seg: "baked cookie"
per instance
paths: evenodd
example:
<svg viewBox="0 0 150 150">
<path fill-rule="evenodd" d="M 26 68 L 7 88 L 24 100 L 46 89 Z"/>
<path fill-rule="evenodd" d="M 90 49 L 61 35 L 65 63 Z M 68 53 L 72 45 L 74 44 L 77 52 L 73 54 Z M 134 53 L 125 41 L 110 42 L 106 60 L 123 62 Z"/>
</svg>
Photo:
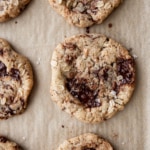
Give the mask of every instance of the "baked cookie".
<svg viewBox="0 0 150 150">
<path fill-rule="evenodd" d="M 52 73 L 52 77 L 50 91 L 52 99 L 64 110 L 70 114 L 83 121 L 91 123 L 101 122 L 102 121 L 112 117 L 118 110 L 122 110 L 124 106 L 129 100 L 133 92 L 135 84 L 135 74 L 134 59 L 125 48 L 118 43 L 111 39 L 99 34 L 87 34 L 83 35 L 78 35 L 67 39 L 62 43 L 58 45 L 53 54 L 51 64 Z"/>
<path fill-rule="evenodd" d="M 23 149 L 14 142 L 10 141 L 6 138 L 2 136 L 0 136 L 0 150 L 21 150 Z"/>
<path fill-rule="evenodd" d="M 123 1 L 121 0 L 49 0 L 51 6 L 60 14 L 70 23 L 75 25 L 79 27 L 88 27 L 94 24 L 98 24 L 102 23 L 104 19 L 106 19 L 109 14 Z"/>
<path fill-rule="evenodd" d="M 6 119 L 14 115 L 22 113 L 26 107 L 27 103 L 27 99 L 32 88 L 33 84 L 33 80 L 32 69 L 28 60 L 24 57 L 15 52 L 8 43 L 4 39 L 0 39 L 0 119 Z"/>
<path fill-rule="evenodd" d="M 77 137 L 67 140 L 62 144 L 61 144 L 57 150 L 113 150 L 112 146 L 106 141 L 98 136 L 94 134 L 88 133 L 81 135 Z"/>
<path fill-rule="evenodd" d="M 17 17 L 23 10 L 30 1 L 31 0 L 0 0 L 0 22 L 3 22 L 9 20 L 9 19 Z"/>
</svg>

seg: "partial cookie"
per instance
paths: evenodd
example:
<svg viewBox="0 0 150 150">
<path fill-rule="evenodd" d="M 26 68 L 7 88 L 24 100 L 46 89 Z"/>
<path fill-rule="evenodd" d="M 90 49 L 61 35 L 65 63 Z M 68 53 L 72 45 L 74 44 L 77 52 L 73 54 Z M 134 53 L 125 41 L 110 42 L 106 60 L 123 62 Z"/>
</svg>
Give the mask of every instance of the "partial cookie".
<svg viewBox="0 0 150 150">
<path fill-rule="evenodd" d="M 51 6 L 60 14 L 70 23 L 75 25 L 79 27 L 88 27 L 94 24 L 99 24 L 103 22 L 107 17 L 122 1 L 123 0 L 49 0 Z"/>
<path fill-rule="evenodd" d="M 9 19 L 17 17 L 24 9 L 26 6 L 30 1 L 31 0 L 0 0 L 0 22 L 3 22 L 9 20 Z"/>
<path fill-rule="evenodd" d="M 0 39 L 0 119 L 6 119 L 14 115 L 19 114 L 23 112 L 27 105 L 27 100 L 33 85 L 33 78 L 32 69 L 28 59 L 15 52 L 8 43 L 4 39 Z"/>
<path fill-rule="evenodd" d="M 2 136 L 0 136 L 0 150 L 24 150 L 14 142 L 13 142 Z"/>
<path fill-rule="evenodd" d="M 53 54 L 51 62 L 52 76 L 50 91 L 52 100 L 56 102 L 60 107 L 68 113 L 83 121 L 91 123 L 102 122 L 102 121 L 112 117 L 117 111 L 122 110 L 127 102 L 129 101 L 134 89 L 135 85 L 135 74 L 134 59 L 125 48 L 118 43 L 113 40 L 102 35 L 96 34 L 86 34 L 84 35 L 78 35 L 67 39 L 62 43 L 57 46 Z"/>
<path fill-rule="evenodd" d="M 113 150 L 112 146 L 105 140 L 94 134 L 88 133 L 81 135 L 77 137 L 67 140 L 62 144 L 61 144 L 57 150 Z"/>
</svg>

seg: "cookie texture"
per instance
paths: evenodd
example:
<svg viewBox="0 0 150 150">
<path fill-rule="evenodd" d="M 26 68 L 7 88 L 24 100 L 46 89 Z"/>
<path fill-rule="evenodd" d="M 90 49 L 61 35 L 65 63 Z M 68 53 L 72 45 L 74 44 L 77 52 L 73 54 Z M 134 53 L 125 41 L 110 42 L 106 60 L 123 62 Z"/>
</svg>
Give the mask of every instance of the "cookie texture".
<svg viewBox="0 0 150 150">
<path fill-rule="evenodd" d="M 70 23 L 75 25 L 79 27 L 88 27 L 94 24 L 99 24 L 103 22 L 107 17 L 122 1 L 123 0 L 49 0 L 51 6 L 60 14 Z"/>
<path fill-rule="evenodd" d="M 52 76 L 50 91 L 52 100 L 56 102 L 60 107 L 61 109 L 74 116 L 80 120 L 91 123 L 101 122 L 107 119 L 112 117 L 117 111 L 122 110 L 127 102 L 129 101 L 134 89 L 135 85 L 135 65 L 133 57 L 129 53 L 125 48 L 118 43 L 111 39 L 99 34 L 87 34 L 83 35 L 78 35 L 67 39 L 62 43 L 58 45 L 53 53 L 51 62 Z"/>
<path fill-rule="evenodd" d="M 6 138 L 7 137 L 0 136 L 0 150 L 23 150 L 21 147 L 14 142 L 11 141 Z"/>
<path fill-rule="evenodd" d="M 30 1 L 31 0 L 0 0 L 0 22 L 3 22 L 9 20 L 9 19 L 17 17 L 24 9 L 26 6 Z"/>
<path fill-rule="evenodd" d="M 105 140 L 94 134 L 90 133 L 86 133 L 86 134 L 81 135 L 77 137 L 67 140 L 63 143 L 61 144 L 57 150 L 113 150 L 112 146 Z"/>
<path fill-rule="evenodd" d="M 23 56 L 22 56 L 14 51 L 8 43 L 4 39 L 0 39 L 0 119 L 6 119 L 14 115 L 19 114 L 23 112 L 27 105 L 27 99 L 32 88 L 33 84 L 33 78 L 32 69 L 30 64 L 28 60 Z"/>
</svg>

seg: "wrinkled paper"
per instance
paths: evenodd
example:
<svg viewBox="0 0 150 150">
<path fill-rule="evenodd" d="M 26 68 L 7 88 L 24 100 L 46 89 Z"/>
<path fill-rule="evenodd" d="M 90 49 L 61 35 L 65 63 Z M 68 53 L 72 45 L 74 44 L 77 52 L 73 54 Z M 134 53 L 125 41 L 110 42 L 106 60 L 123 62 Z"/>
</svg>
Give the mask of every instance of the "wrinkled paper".
<svg viewBox="0 0 150 150">
<path fill-rule="evenodd" d="M 57 44 L 65 39 L 65 37 L 69 37 L 76 34 L 82 33 L 86 33 L 86 29 L 78 28 L 72 25 L 70 25 L 59 15 L 51 8 L 47 0 L 32 0 L 32 1 L 20 16 L 10 21 L 0 24 L 0 37 L 8 40 L 16 51 L 28 57 L 32 65 L 34 73 L 34 87 L 30 96 L 27 110 L 21 115 L 5 120 L 0 121 L 0 134 L 6 136 L 15 141 L 27 150 L 54 150 L 65 140 L 87 132 L 95 133 L 107 139 L 114 146 L 115 150 L 148 150 L 150 147 L 150 99 L 150 58 L 149 60 L 150 52 L 150 32 L 149 28 L 150 20 L 149 22 L 150 4 L 148 0 L 125 0 L 105 21 L 105 22 L 100 25 L 96 25 L 90 28 L 90 33 L 102 33 L 116 40 L 129 49 L 136 59 L 137 71 L 136 88 L 130 102 L 126 105 L 124 110 L 120 112 L 111 119 L 99 124 L 88 124 L 80 122 L 66 113 L 61 111 L 51 100 L 49 92 L 49 88 L 51 75 L 50 62 L 52 53 Z"/>
</svg>

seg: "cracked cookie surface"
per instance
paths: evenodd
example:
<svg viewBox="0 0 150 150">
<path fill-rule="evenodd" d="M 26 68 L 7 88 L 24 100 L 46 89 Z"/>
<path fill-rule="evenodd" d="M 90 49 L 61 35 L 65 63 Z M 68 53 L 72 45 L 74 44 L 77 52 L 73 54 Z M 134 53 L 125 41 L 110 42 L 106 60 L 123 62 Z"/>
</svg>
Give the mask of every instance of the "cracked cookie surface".
<svg viewBox="0 0 150 150">
<path fill-rule="evenodd" d="M 0 150 L 24 150 L 14 142 L 11 141 L 6 138 L 7 137 L 0 136 Z"/>
<path fill-rule="evenodd" d="M 31 0 L 0 0 L 0 22 L 3 22 L 9 20 L 9 19 L 17 17 L 23 10 L 30 1 Z"/>
<path fill-rule="evenodd" d="M 86 134 L 81 135 L 77 137 L 67 140 L 63 143 L 61 144 L 57 150 L 113 150 L 112 146 L 105 140 L 94 134 L 90 133 L 86 133 Z"/>
<path fill-rule="evenodd" d="M 103 22 L 107 17 L 122 1 L 123 0 L 49 0 L 51 6 L 60 14 L 70 23 L 75 25 L 79 27 L 88 27 L 93 25 L 94 24 L 99 24 Z"/>
<path fill-rule="evenodd" d="M 22 56 L 14 51 L 5 39 L 0 39 L 0 90 L 0 119 L 6 119 L 17 114 L 19 114 L 23 112 L 27 105 L 27 99 L 29 95 L 33 85 L 33 78 L 32 69 L 30 64 L 28 60 L 23 56 Z"/>
<path fill-rule="evenodd" d="M 78 35 L 67 39 L 62 43 L 57 46 L 53 54 L 51 62 L 52 76 L 50 90 L 52 100 L 56 102 L 60 107 L 61 109 L 74 116 L 78 119 L 87 122 L 92 123 L 101 122 L 107 119 L 112 117 L 116 112 L 123 109 L 125 104 L 129 101 L 134 89 L 135 85 L 135 66 L 133 57 L 129 53 L 125 48 L 118 43 L 111 39 L 99 34 L 86 34 L 84 35 Z"/>
</svg>

